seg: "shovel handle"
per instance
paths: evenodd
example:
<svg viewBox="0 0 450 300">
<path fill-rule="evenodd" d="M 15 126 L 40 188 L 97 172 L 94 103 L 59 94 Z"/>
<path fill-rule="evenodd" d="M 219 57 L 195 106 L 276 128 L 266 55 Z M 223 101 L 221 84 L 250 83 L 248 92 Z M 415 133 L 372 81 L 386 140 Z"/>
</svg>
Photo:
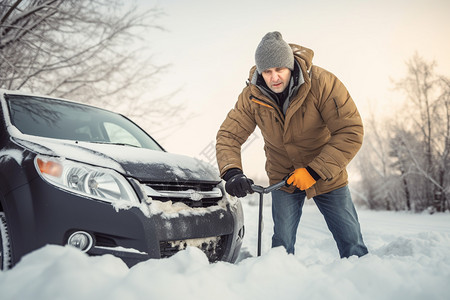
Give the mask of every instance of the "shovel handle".
<svg viewBox="0 0 450 300">
<path fill-rule="evenodd" d="M 263 212 L 262 214 L 263 206 L 263 194 L 273 192 L 271 191 L 277 190 L 284 186 L 286 184 L 285 180 L 275 184 L 267 187 L 265 188 L 261 186 L 257 185 L 253 185 L 251 186 L 253 191 L 259 193 L 259 208 L 258 229 L 258 235 L 257 252 L 257 256 L 261 256 L 261 246 L 262 234 L 262 230 Z"/>
<path fill-rule="evenodd" d="M 264 188 L 265 187 L 263 187 L 259 185 L 253 185 L 251 186 L 253 191 L 258 193 L 263 194 L 269 193 L 275 190 L 277 190 L 286 185 L 286 180 L 285 182 L 284 180 L 277 183 Z"/>
</svg>

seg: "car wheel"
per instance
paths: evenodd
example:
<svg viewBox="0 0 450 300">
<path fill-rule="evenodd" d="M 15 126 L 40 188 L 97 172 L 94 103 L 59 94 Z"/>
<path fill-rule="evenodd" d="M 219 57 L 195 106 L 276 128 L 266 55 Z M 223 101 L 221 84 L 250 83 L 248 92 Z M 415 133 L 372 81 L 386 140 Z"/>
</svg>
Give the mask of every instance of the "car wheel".
<svg viewBox="0 0 450 300">
<path fill-rule="evenodd" d="M 11 259 L 10 242 L 7 224 L 6 221 L 6 217 L 4 212 L 0 212 L 0 270 L 6 270 L 10 268 Z"/>
</svg>

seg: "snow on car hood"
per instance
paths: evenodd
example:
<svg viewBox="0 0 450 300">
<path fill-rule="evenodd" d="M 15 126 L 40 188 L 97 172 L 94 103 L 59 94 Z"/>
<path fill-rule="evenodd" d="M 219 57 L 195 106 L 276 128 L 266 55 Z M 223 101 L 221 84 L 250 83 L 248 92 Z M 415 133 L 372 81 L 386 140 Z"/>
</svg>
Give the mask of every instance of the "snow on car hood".
<svg viewBox="0 0 450 300">
<path fill-rule="evenodd" d="M 29 149 L 34 152 L 45 155 L 57 156 L 97 166 L 111 168 L 127 176 L 133 177 L 141 181 L 157 181 L 164 182 L 189 181 L 218 182 L 222 179 L 218 176 L 218 171 L 209 164 L 198 159 L 166 152 L 135 147 L 109 144 L 100 144 L 67 140 L 58 140 L 47 138 L 29 136 L 25 139 L 21 138 L 14 138 L 15 142 Z"/>
</svg>

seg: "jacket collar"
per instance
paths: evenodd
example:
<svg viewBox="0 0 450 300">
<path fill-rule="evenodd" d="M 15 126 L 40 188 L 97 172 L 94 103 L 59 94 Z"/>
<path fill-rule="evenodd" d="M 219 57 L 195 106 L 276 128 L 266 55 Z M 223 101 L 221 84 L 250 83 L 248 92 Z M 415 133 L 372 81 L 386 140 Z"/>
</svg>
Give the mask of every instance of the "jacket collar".
<svg viewBox="0 0 450 300">
<path fill-rule="evenodd" d="M 284 115 L 285 115 L 288 107 L 291 101 L 297 93 L 300 87 L 305 81 L 304 76 L 298 61 L 295 61 L 294 67 L 291 76 L 288 88 L 287 86 L 288 91 L 287 98 L 284 102 L 281 108 Z M 278 105 L 277 97 L 275 93 L 268 88 L 261 74 L 258 73 L 255 68 L 252 75 L 250 82 L 259 89 L 260 92 L 271 100 Z"/>
</svg>

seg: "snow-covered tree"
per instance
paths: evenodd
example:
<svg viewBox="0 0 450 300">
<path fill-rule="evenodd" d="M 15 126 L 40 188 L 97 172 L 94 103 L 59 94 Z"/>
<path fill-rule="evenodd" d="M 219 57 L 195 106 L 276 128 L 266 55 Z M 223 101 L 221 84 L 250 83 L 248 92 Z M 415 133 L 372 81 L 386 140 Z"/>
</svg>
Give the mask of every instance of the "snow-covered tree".
<svg viewBox="0 0 450 300">
<path fill-rule="evenodd" d="M 420 143 L 420 149 L 411 145 L 411 137 L 401 137 L 405 146 L 401 149 L 396 149 L 404 156 L 408 157 L 412 165 L 409 173 L 418 175 L 421 180 L 413 185 L 417 187 L 421 185 L 425 194 L 426 206 L 442 212 L 448 208 L 448 199 L 450 195 L 447 188 L 450 178 L 449 162 L 450 132 L 450 89 L 449 80 L 443 76 L 437 75 L 435 71 L 435 63 L 426 61 L 417 54 L 407 62 L 408 70 L 408 75 L 397 83 L 397 87 L 404 92 L 407 97 L 405 109 L 408 113 L 408 117 L 402 123 L 397 126 L 398 132 L 403 131 L 413 135 Z"/>
<path fill-rule="evenodd" d="M 444 211 L 449 209 L 450 187 L 450 80 L 435 73 L 435 62 L 428 63 L 417 54 L 407 62 L 408 71 L 407 76 L 396 83 L 396 88 L 404 93 L 406 100 L 401 110 L 395 114 L 395 117 L 383 122 L 374 122 L 380 118 L 369 118 L 366 122 L 366 135 L 363 147 L 357 158 L 358 166 L 361 176 L 361 180 L 358 193 L 363 197 L 370 208 L 399 209 L 418 211 L 429 209 L 436 211 Z"/>
<path fill-rule="evenodd" d="M 147 108 L 157 108 L 158 115 L 166 106 L 158 104 L 159 100 L 151 99 L 143 99 L 143 92 L 151 87 L 154 80 L 167 66 L 154 64 L 147 46 L 151 44 L 151 29 L 162 29 L 156 22 L 163 12 L 156 7 L 146 10 L 142 10 L 126 1 L 112 0 L 1 0 L 0 5 L 0 88 L 19 89 L 24 91 L 73 99 L 116 110 L 120 105 L 120 111 L 128 115 L 151 114 Z"/>
</svg>

